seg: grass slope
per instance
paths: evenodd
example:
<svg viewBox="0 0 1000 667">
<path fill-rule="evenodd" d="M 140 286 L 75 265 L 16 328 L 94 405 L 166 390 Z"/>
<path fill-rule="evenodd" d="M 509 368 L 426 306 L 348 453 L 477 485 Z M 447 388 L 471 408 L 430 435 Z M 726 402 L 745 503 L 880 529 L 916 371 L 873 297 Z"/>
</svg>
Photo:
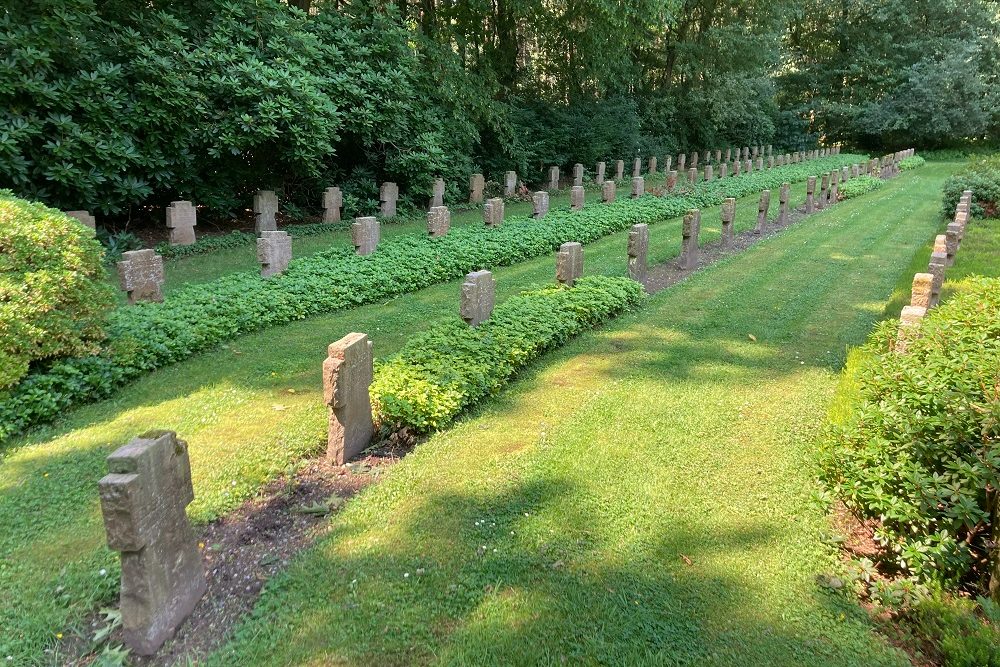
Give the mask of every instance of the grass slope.
<svg viewBox="0 0 1000 667">
<path fill-rule="evenodd" d="M 822 509 L 812 503 L 811 446 L 833 394 L 847 346 L 862 341 L 909 260 L 938 226 L 938 190 L 950 168 L 935 165 L 904 176 L 873 196 L 842 204 L 655 297 L 646 310 L 577 340 L 453 429 L 433 437 L 333 519 L 332 532 L 268 587 L 255 613 L 230 647 L 216 656 L 216 664 L 543 664 L 569 662 L 628 664 L 906 665 L 906 659 L 875 636 L 861 610 L 817 588 L 815 578 L 835 557 L 821 542 L 828 526 Z"/>
<path fill-rule="evenodd" d="M 95 484 L 106 471 L 105 456 L 149 428 L 175 429 L 190 444 L 196 499 L 189 513 L 201 523 L 218 516 L 255 494 L 264 483 L 295 467 L 303 457 L 321 452 L 325 441 L 326 418 L 319 371 L 329 343 L 354 330 L 371 334 L 377 357 L 391 354 L 431 319 L 456 315 L 460 280 L 377 304 L 306 320 L 237 339 L 230 344 L 146 376 L 114 398 L 69 412 L 64 419 L 11 442 L 0 460 L 0 564 L 0 589 L 9 603 L 0 607 L 0 657 L 11 655 L 20 663 L 44 662 L 43 650 L 54 643 L 55 634 L 72 632 L 87 611 L 114 600 L 118 584 L 117 557 L 106 550 Z M 498 302 L 530 285 L 553 281 L 555 257 L 541 258 L 496 271 Z M 625 275 L 626 231 L 585 247 L 585 274 Z M 680 219 L 650 227 L 650 262 L 662 262 L 679 255 Z M 741 231 L 755 226 L 756 196 L 738 202 L 736 228 Z M 704 210 L 702 237 L 706 243 L 719 237 L 719 209 Z M 918 176 L 907 176 L 878 194 L 882 197 L 905 186 L 910 196 L 926 194 L 924 185 L 910 185 Z M 793 201 L 804 202 L 804 183 L 792 186 Z"/>
</svg>

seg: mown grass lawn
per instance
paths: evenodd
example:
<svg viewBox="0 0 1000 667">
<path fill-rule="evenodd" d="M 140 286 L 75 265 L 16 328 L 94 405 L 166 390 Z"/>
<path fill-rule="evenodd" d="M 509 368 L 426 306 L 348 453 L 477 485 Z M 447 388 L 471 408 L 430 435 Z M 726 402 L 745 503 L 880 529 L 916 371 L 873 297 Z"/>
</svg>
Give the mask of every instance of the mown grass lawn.
<svg viewBox="0 0 1000 667">
<path fill-rule="evenodd" d="M 210 521 L 255 494 L 264 483 L 296 467 L 303 457 L 322 452 L 326 423 L 319 372 L 327 345 L 353 329 L 370 333 L 378 356 L 391 354 L 431 319 L 457 314 L 458 280 L 382 303 L 314 318 L 238 339 L 223 347 L 152 374 L 129 386 L 113 399 L 72 411 L 59 423 L 36 430 L 6 447 L 0 470 L 0 588 L 9 602 L 0 608 L 0 657 L 10 654 L 20 662 L 45 661 L 42 651 L 55 643 L 56 634 L 77 631 L 76 622 L 90 610 L 114 600 L 118 585 L 117 558 L 105 549 L 95 484 L 105 472 L 105 456 L 138 434 L 152 428 L 172 428 L 190 443 L 196 499 L 190 510 L 195 521 Z M 496 271 L 499 300 L 530 285 L 554 280 L 554 258 L 549 256 Z M 585 247 L 585 273 L 624 275 L 626 234 L 622 232 Z M 662 262 L 679 254 L 680 220 L 651 227 L 650 260 Z M 887 186 L 886 194 L 905 187 L 910 196 L 923 196 L 925 179 L 937 183 L 943 175 L 929 170 Z M 739 202 L 737 229 L 750 229 L 756 220 L 756 196 Z M 703 238 L 706 242 L 718 238 L 718 208 L 705 210 Z M 804 183 L 793 187 L 795 201 L 804 200 Z"/>
<path fill-rule="evenodd" d="M 812 446 L 835 388 L 847 346 L 861 343 L 911 259 L 939 226 L 938 192 L 950 166 L 937 164 L 903 176 L 880 191 L 823 213 L 652 298 L 646 309 L 568 345 L 454 428 L 431 438 L 332 520 L 332 531 L 271 585 L 232 645 L 215 656 L 215 664 L 552 664 L 906 665 L 905 657 L 876 636 L 861 610 L 817 585 L 815 576 L 831 568 L 836 554 L 823 540 L 829 527 L 823 509 L 813 502 Z"/>
</svg>

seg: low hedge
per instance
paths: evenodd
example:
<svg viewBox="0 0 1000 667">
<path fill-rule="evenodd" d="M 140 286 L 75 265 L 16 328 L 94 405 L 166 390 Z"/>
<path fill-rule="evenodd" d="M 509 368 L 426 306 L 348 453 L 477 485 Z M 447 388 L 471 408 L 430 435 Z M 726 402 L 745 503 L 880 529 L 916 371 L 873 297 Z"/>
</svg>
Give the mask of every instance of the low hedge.
<svg viewBox="0 0 1000 667">
<path fill-rule="evenodd" d="M 924 165 L 926 161 L 924 158 L 918 155 L 914 155 L 903 159 L 899 162 L 899 167 L 900 171 L 906 171 L 918 168 Z"/>
<path fill-rule="evenodd" d="M 983 218 L 1000 218 L 1000 154 L 990 156 L 973 159 L 965 169 L 947 179 L 943 187 L 943 202 L 942 213 L 949 219 L 954 216 L 955 209 L 963 191 L 972 190 L 973 198 L 970 214 L 974 217 Z"/>
<path fill-rule="evenodd" d="M 842 183 L 838 187 L 839 198 L 845 200 L 864 195 L 875 191 L 881 188 L 885 183 L 882 179 L 868 175 L 862 175 L 858 177 Z"/>
<path fill-rule="evenodd" d="M 877 520 L 876 539 L 883 547 L 892 567 L 920 581 L 948 584 L 978 580 L 982 586 L 987 558 L 997 558 L 996 549 L 990 547 L 990 514 L 987 504 L 987 488 L 998 488 L 1000 459 L 1000 278 L 970 278 L 953 298 L 927 314 L 920 327 L 920 336 L 909 343 L 906 355 L 892 352 L 899 321 L 890 319 L 878 327 L 860 353 L 854 354 L 845 379 L 851 389 L 850 406 L 832 427 L 822 449 L 822 475 L 835 494 L 860 518 Z"/>
<path fill-rule="evenodd" d="M 641 285 L 627 278 L 596 276 L 581 279 L 571 288 L 555 286 L 524 292 L 497 307 L 489 320 L 474 329 L 456 317 L 441 322 L 411 338 L 400 351 L 377 367 L 372 388 L 373 405 L 377 421 L 383 428 L 393 430 L 406 426 L 419 433 L 442 427 L 463 409 L 497 391 L 521 368 L 547 350 L 558 347 L 575 335 L 638 305 L 644 294 Z"/>
<path fill-rule="evenodd" d="M 473 270 L 511 265 L 549 253 L 566 241 L 591 242 L 641 222 L 652 224 L 680 216 L 689 209 L 719 205 L 724 197 L 739 198 L 855 162 L 860 156 L 840 155 L 685 187 L 678 195 L 663 197 L 622 198 L 607 205 L 592 204 L 581 211 L 553 210 L 542 221 L 526 217 L 508 217 L 500 228 L 471 226 L 453 229 L 446 237 L 434 238 L 416 234 L 383 241 L 374 255 L 357 256 L 350 247 L 337 247 L 292 261 L 285 274 L 263 281 L 257 272 L 234 273 L 205 284 L 183 286 L 162 303 L 146 303 L 119 309 L 110 316 L 107 342 L 100 356 L 64 359 L 37 367 L 18 385 L 0 395 L 0 441 L 54 416 L 72 404 L 107 396 L 113 388 L 144 373 L 185 358 L 239 335 L 318 314 L 370 303 L 457 278 Z"/>
</svg>

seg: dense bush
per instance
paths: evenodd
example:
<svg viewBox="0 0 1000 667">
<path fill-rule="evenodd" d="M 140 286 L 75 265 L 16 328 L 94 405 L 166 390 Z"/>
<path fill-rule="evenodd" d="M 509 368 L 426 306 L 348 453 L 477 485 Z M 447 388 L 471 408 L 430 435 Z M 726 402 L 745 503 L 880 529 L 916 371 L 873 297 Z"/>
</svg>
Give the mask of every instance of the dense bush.
<svg viewBox="0 0 1000 667">
<path fill-rule="evenodd" d="M 112 388 L 143 373 L 187 357 L 238 335 L 321 313 L 373 302 L 449 280 L 484 267 L 506 266 L 551 252 L 566 241 L 589 242 L 625 229 L 637 222 L 655 223 L 682 215 L 688 209 L 718 205 L 724 197 L 741 197 L 766 189 L 776 189 L 783 181 L 801 181 L 814 174 L 857 161 L 858 156 L 842 155 L 685 187 L 679 196 L 620 199 L 608 205 L 591 205 L 581 211 L 555 210 L 540 221 L 529 218 L 509 218 L 497 229 L 474 226 L 458 228 L 441 238 L 413 235 L 386 240 L 372 256 L 358 256 L 348 247 L 337 247 L 292 261 L 286 274 L 265 281 L 255 272 L 230 274 L 210 283 L 186 286 L 176 291 L 163 303 L 147 303 L 115 311 L 109 319 L 109 340 L 100 356 L 60 360 L 29 375 L 21 384 L 0 396 L 0 440 L 19 432 L 31 424 L 50 419 L 72 403 L 108 395 Z"/>
<path fill-rule="evenodd" d="M 972 159 L 965 169 L 947 179 L 944 185 L 943 206 L 944 215 L 950 218 L 954 215 L 955 209 L 963 191 L 971 190 L 973 194 L 973 203 L 971 213 L 974 217 L 989 218 L 1000 218 L 1000 166 L 1000 153 L 989 156 Z"/>
<path fill-rule="evenodd" d="M 908 171 L 922 166 L 927 162 L 924 158 L 918 155 L 914 155 L 903 159 L 898 164 L 900 171 Z"/>
<path fill-rule="evenodd" d="M 892 352 L 898 322 L 888 321 L 879 326 L 847 373 L 854 388 L 852 410 L 833 427 L 822 456 L 824 477 L 834 491 L 860 518 L 877 520 L 876 538 L 895 567 L 917 580 L 950 583 L 984 577 L 983 561 L 997 555 L 990 545 L 990 514 L 987 504 L 987 489 L 997 489 L 1000 466 L 1000 279 L 974 278 L 957 296 L 927 314 L 921 326 L 919 337 L 909 343 L 906 355 Z"/>
<path fill-rule="evenodd" d="M 883 186 L 884 182 L 882 179 L 868 175 L 862 175 L 842 183 L 838 187 L 838 194 L 840 199 L 851 199 L 877 190 Z"/>
<path fill-rule="evenodd" d="M 0 387 L 12 385 L 27 374 L 30 362 L 54 357 L 92 353 L 96 350 L 95 342 L 103 338 L 103 318 L 113 302 L 113 292 L 105 277 L 101 262 L 103 250 L 87 227 L 59 211 L 13 197 L 9 191 L 0 191 Z"/>
<path fill-rule="evenodd" d="M 456 317 L 440 322 L 410 339 L 400 351 L 377 367 L 372 388 L 372 397 L 377 421 L 388 430 L 406 426 L 419 433 L 442 427 L 463 409 L 500 389 L 522 367 L 547 350 L 559 346 L 571 337 L 639 304 L 644 294 L 641 285 L 629 279 L 596 276 L 581 279 L 571 288 L 553 286 L 523 293 L 498 306 L 489 320 L 474 329 Z"/>
</svg>

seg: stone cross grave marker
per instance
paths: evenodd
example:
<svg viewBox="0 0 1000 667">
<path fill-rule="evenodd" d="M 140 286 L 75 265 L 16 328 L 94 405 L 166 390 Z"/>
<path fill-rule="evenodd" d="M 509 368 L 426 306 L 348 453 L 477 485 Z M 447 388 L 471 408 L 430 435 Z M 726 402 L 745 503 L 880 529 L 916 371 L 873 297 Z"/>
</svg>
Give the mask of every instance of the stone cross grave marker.
<svg viewBox="0 0 1000 667">
<path fill-rule="evenodd" d="M 166 225 L 169 230 L 169 245 L 185 246 L 194 244 L 196 240 L 194 228 L 197 224 L 197 215 L 195 207 L 188 201 L 174 201 L 166 208 Z"/>
<path fill-rule="evenodd" d="M 265 278 L 283 273 L 287 268 L 292 256 L 291 243 L 291 238 L 286 231 L 262 231 L 257 241 L 257 258 L 261 266 L 261 276 Z"/>
<path fill-rule="evenodd" d="M 647 276 L 648 260 L 649 230 L 648 224 L 634 224 L 629 231 L 627 250 L 629 278 L 645 286 Z"/>
<path fill-rule="evenodd" d="M 736 198 L 727 198 L 722 201 L 721 214 L 722 231 L 721 234 L 721 248 L 728 250 L 733 247 L 735 236 L 734 228 L 735 210 Z"/>
<path fill-rule="evenodd" d="M 495 282 L 491 272 L 486 270 L 468 273 L 461 287 L 460 298 L 460 314 L 463 320 L 473 328 L 490 318 L 495 304 Z"/>
<path fill-rule="evenodd" d="M 778 225 L 786 225 L 789 221 L 789 216 L 790 183 L 786 182 L 781 185 L 779 192 L 779 206 Z"/>
<path fill-rule="evenodd" d="M 749 159 L 744 160 L 743 168 L 744 172 L 748 174 L 752 173 L 753 171 L 752 161 Z"/>
<path fill-rule="evenodd" d="M 693 166 L 688 169 L 687 179 L 689 184 L 693 185 L 698 182 L 698 171 L 696 167 Z"/>
<path fill-rule="evenodd" d="M 150 248 L 123 252 L 122 260 L 117 263 L 117 271 L 121 289 L 126 292 L 129 304 L 133 305 L 141 301 L 159 302 L 163 301 L 162 288 L 164 281 L 164 271 L 163 258 Z"/>
<path fill-rule="evenodd" d="M 638 198 L 644 195 L 644 178 L 641 176 L 632 177 L 631 198 Z"/>
<path fill-rule="evenodd" d="M 549 176 L 549 180 L 548 189 L 554 191 L 559 189 L 559 178 L 560 178 L 558 165 L 550 167 L 548 172 Z"/>
<path fill-rule="evenodd" d="M 571 193 L 571 210 L 583 210 L 585 203 L 585 188 L 581 185 L 579 186 L 573 186 Z"/>
<path fill-rule="evenodd" d="M 623 180 L 624 176 L 624 160 L 617 160 L 615 163 L 615 180 L 619 181 Z"/>
<path fill-rule="evenodd" d="M 508 197 L 512 196 L 516 193 L 517 185 L 517 175 L 515 171 L 507 171 L 505 174 L 505 183 L 504 196 Z"/>
<path fill-rule="evenodd" d="M 693 151 L 691 155 L 690 166 L 692 168 L 697 168 L 699 161 L 699 155 L 698 151 Z"/>
<path fill-rule="evenodd" d="M 683 173 L 686 168 L 686 154 L 682 153 L 678 154 L 677 167 L 677 171 Z"/>
<path fill-rule="evenodd" d="M 932 297 L 934 276 L 930 273 L 918 273 L 914 275 L 911 290 L 911 306 L 929 309 L 932 305 Z"/>
<path fill-rule="evenodd" d="M 65 211 L 65 214 L 76 219 L 84 225 L 94 231 L 96 231 L 96 218 L 87 211 L 83 210 L 76 211 Z"/>
<path fill-rule="evenodd" d="M 946 231 L 947 253 L 947 267 L 953 266 L 960 243 L 960 233 L 961 225 L 953 222 L 947 225 Z"/>
<path fill-rule="evenodd" d="M 502 224 L 504 217 L 504 200 L 500 198 L 491 198 L 485 203 L 483 211 L 484 213 L 484 222 L 487 227 L 498 227 Z"/>
<path fill-rule="evenodd" d="M 366 256 L 374 253 L 380 240 L 380 223 L 376 217 L 369 216 L 355 218 L 351 228 L 352 241 L 358 255 Z"/>
<path fill-rule="evenodd" d="M 257 191 L 254 197 L 255 227 L 255 232 L 258 234 L 263 231 L 270 231 L 277 230 L 276 219 L 276 215 L 279 207 L 278 200 L 274 191 Z"/>
<path fill-rule="evenodd" d="M 121 618 L 126 645 L 139 655 L 153 655 L 189 615 L 207 588 L 196 538 L 186 515 L 186 508 L 194 498 L 187 444 L 170 431 L 154 431 L 139 436 L 110 455 L 107 460 L 109 473 L 99 481 L 99 492 L 108 548 L 121 553 Z"/>
<path fill-rule="evenodd" d="M 441 237 L 447 235 L 450 229 L 450 212 L 448 208 L 444 206 L 437 206 L 430 209 L 427 215 L 427 223 L 428 235 L 431 237 Z"/>
<path fill-rule="evenodd" d="M 606 163 L 602 161 L 596 163 L 595 183 L 602 186 L 605 181 Z"/>
<path fill-rule="evenodd" d="M 717 165 L 721 162 L 721 149 L 716 149 L 714 152 L 714 161 Z"/>
<path fill-rule="evenodd" d="M 432 194 L 429 205 L 429 209 L 435 207 L 443 206 L 443 200 L 446 185 L 444 180 L 440 178 L 435 178 L 432 187 Z"/>
<path fill-rule="evenodd" d="M 323 206 L 323 222 L 328 223 L 339 222 L 341 219 L 341 210 L 343 203 L 342 191 L 339 187 L 333 186 L 325 189 L 322 202 Z"/>
<path fill-rule="evenodd" d="M 815 191 L 817 179 L 815 176 L 807 176 L 807 183 L 805 213 L 809 214 L 813 213 L 815 205 Z"/>
<path fill-rule="evenodd" d="M 399 192 L 397 183 L 391 182 L 384 182 L 380 187 L 380 212 L 382 217 L 394 217 L 397 213 L 397 204 Z"/>
<path fill-rule="evenodd" d="M 475 173 L 470 176 L 469 193 L 469 202 L 476 204 L 482 203 L 484 195 L 485 185 L 485 180 L 483 174 L 479 173 Z"/>
<path fill-rule="evenodd" d="M 549 193 L 546 191 L 539 191 L 534 193 L 533 198 L 533 218 L 538 219 L 543 217 L 548 213 L 549 207 Z"/>
<path fill-rule="evenodd" d="M 341 465 L 369 447 L 374 432 L 369 388 L 373 380 L 373 364 L 372 343 L 365 333 L 350 333 L 328 347 L 328 356 L 323 365 L 324 402 L 329 408 L 327 459 L 330 464 Z"/>
<path fill-rule="evenodd" d="M 637 177 L 641 175 L 641 158 L 637 157 L 633 160 L 633 165 L 632 176 L 633 178 Z"/>
<path fill-rule="evenodd" d="M 666 182 L 667 192 L 673 192 L 676 188 L 677 183 L 678 179 L 678 173 L 676 170 L 672 170 L 667 173 L 667 177 Z"/>
<path fill-rule="evenodd" d="M 571 287 L 574 285 L 575 281 L 581 278 L 583 274 L 583 252 L 582 245 L 577 242 L 568 242 L 562 244 L 557 254 L 556 278 L 559 283 Z"/>
<path fill-rule="evenodd" d="M 699 260 L 698 238 L 700 230 L 701 214 L 700 209 L 691 209 L 685 215 L 683 219 L 682 232 L 682 246 L 680 260 L 680 265 L 683 270 L 692 270 L 697 268 Z"/>
<path fill-rule="evenodd" d="M 727 147 L 725 151 L 725 157 L 724 162 L 730 162 L 732 158 L 731 159 L 732 150 L 731 152 L 731 147 Z"/>
<path fill-rule="evenodd" d="M 612 180 L 606 180 L 602 185 L 602 201 L 605 203 L 610 203 L 615 201 L 616 195 L 616 183 Z"/>
<path fill-rule="evenodd" d="M 706 182 L 712 181 L 714 177 L 713 168 L 712 164 L 706 164 L 704 171 L 704 178 Z"/>
<path fill-rule="evenodd" d="M 762 233 L 766 227 L 770 202 L 770 190 L 763 190 L 760 195 L 758 211 L 758 217 L 755 230 L 755 233 Z"/>
<path fill-rule="evenodd" d="M 673 158 L 669 155 L 665 157 L 664 164 L 664 171 L 669 172 L 672 168 L 672 164 Z"/>
<path fill-rule="evenodd" d="M 831 205 L 837 203 L 839 194 L 839 188 L 840 170 L 832 170 L 830 178 L 829 200 Z"/>
<path fill-rule="evenodd" d="M 719 176 L 718 174 L 719 179 L 724 179 L 728 177 L 728 162 L 721 162 L 719 165 Z"/>
<path fill-rule="evenodd" d="M 651 156 L 648 160 L 648 173 L 651 175 L 655 175 L 657 172 L 657 156 Z"/>
<path fill-rule="evenodd" d="M 734 160 L 732 164 L 733 176 L 739 176 L 741 173 L 741 161 L 737 159 L 738 160 Z"/>
<path fill-rule="evenodd" d="M 932 288 L 932 305 L 936 305 L 939 302 L 941 289 L 945 278 L 945 273 L 947 266 L 947 240 L 945 235 L 937 235 L 934 242 L 933 251 L 930 258 L 928 272 L 934 276 Z"/>
<path fill-rule="evenodd" d="M 900 320 L 895 347 L 895 352 L 901 354 L 906 352 L 909 340 L 917 333 L 920 324 L 923 318 L 926 314 L 926 308 L 908 305 L 903 307 L 900 316 Z"/>
<path fill-rule="evenodd" d="M 816 203 L 818 209 L 822 209 L 826 208 L 828 204 L 829 188 L 829 173 L 825 173 L 821 176 L 820 185 L 820 193 Z"/>
<path fill-rule="evenodd" d="M 584 169 L 583 165 L 579 163 L 575 163 L 573 170 L 573 186 L 583 186 Z"/>
</svg>

